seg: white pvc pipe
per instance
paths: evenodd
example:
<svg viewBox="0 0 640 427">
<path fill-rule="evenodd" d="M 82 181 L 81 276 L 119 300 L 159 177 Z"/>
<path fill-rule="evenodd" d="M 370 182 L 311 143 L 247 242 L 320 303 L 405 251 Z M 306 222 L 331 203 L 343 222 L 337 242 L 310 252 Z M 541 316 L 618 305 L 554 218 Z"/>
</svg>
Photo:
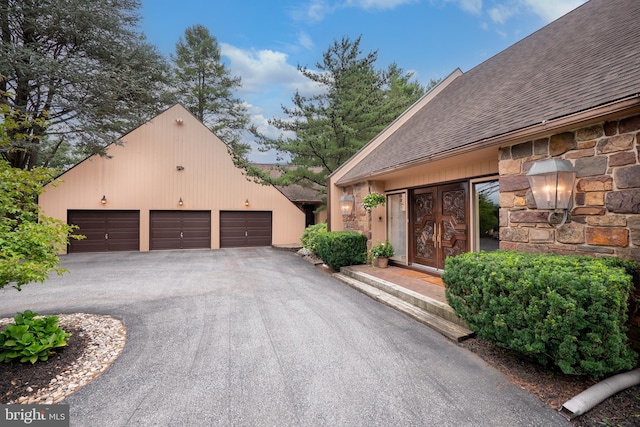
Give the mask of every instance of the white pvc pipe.
<svg viewBox="0 0 640 427">
<path fill-rule="evenodd" d="M 565 403 L 559 412 L 569 420 L 585 413 L 609 397 L 627 388 L 640 384 L 640 367 L 633 370 L 610 377 L 596 384 L 577 395 Z"/>
</svg>

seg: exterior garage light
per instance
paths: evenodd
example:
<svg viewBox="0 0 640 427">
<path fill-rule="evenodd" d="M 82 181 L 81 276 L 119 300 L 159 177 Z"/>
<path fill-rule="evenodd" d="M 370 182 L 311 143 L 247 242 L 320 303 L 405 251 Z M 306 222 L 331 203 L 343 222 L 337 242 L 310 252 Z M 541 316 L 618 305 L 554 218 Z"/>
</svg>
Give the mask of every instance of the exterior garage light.
<svg viewBox="0 0 640 427">
<path fill-rule="evenodd" d="M 355 200 L 353 195 L 344 195 L 339 198 L 340 209 L 343 216 L 349 216 L 353 212 L 354 204 L 354 200 Z"/>
<path fill-rule="evenodd" d="M 248 199 L 246 199 L 244 203 L 245 207 L 248 207 L 249 205 L 250 204 Z"/>
<path fill-rule="evenodd" d="M 107 200 L 105 195 L 104 194 L 101 200 L 100 201 L 102 205 L 103 203 L 103 205 L 107 203 Z"/>
<path fill-rule="evenodd" d="M 179 206 L 183 206 L 183 201 L 181 197 L 180 196 L 178 203 Z"/>
<path fill-rule="evenodd" d="M 179 117 L 180 118 L 176 118 L 175 120 L 178 125 L 182 125 L 183 123 L 183 119 Z"/>
<path fill-rule="evenodd" d="M 549 216 L 549 223 L 558 223 L 551 217 L 556 217 L 558 209 L 563 211 L 563 217 L 560 225 L 564 224 L 568 217 L 568 211 L 572 205 L 572 200 L 573 188 L 576 176 L 576 171 L 570 161 L 566 160 L 551 159 L 546 161 L 535 162 L 527 174 L 527 178 L 529 182 L 536 205 L 537 209 L 548 209 L 555 210 Z"/>
</svg>

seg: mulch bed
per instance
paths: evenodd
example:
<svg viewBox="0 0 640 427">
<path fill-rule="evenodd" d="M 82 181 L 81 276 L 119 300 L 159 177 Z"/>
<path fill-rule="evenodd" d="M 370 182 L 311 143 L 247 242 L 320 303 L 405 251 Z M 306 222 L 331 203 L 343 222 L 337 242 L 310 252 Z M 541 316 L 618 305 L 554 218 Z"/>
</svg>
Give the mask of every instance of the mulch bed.
<svg viewBox="0 0 640 427">
<path fill-rule="evenodd" d="M 8 363 L 0 363 L 0 403 L 7 403 L 19 397 L 28 395 L 40 389 L 49 386 L 51 380 L 71 366 L 83 353 L 85 347 L 90 342 L 90 338 L 84 334 L 80 328 L 65 328 L 65 331 L 71 333 L 67 346 L 57 349 L 55 355 L 50 356 L 46 362 L 36 362 L 35 364 L 14 362 Z"/>
<path fill-rule="evenodd" d="M 568 400 L 596 383 L 591 377 L 566 375 L 551 367 L 544 367 L 533 361 L 523 358 L 516 353 L 499 347 L 480 339 L 473 338 L 462 342 L 460 346 L 472 351 L 509 377 L 511 381 L 537 397 L 548 406 L 555 410 L 559 410 Z M 640 426 L 640 385 L 625 390 L 611 397 L 598 405 L 585 414 L 572 420 L 573 425 L 581 427 L 610 426 L 630 427 L 635 426 Z"/>
</svg>

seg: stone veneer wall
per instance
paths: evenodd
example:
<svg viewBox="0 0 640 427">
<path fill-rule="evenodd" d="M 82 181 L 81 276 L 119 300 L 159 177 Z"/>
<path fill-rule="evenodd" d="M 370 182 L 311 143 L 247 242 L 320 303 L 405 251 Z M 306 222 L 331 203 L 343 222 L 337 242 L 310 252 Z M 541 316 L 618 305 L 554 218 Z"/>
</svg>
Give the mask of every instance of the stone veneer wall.
<svg viewBox="0 0 640 427">
<path fill-rule="evenodd" d="M 344 230 L 349 231 L 355 231 L 365 235 L 368 241 L 371 242 L 371 214 L 364 209 L 362 200 L 369 192 L 369 182 L 362 182 L 346 188 L 346 193 L 354 196 L 355 200 L 355 206 L 353 212 L 350 216 L 343 216 L 343 222 Z"/>
<path fill-rule="evenodd" d="M 500 151 L 499 171 L 500 175 L 500 249 L 532 252 L 552 252 L 562 254 L 584 254 L 594 256 L 613 256 L 640 261 L 640 114 L 618 120 L 604 122 L 503 148 Z M 574 164 L 577 174 L 574 190 L 574 205 L 571 211 L 571 221 L 557 228 L 546 223 L 549 212 L 537 210 L 525 175 L 535 161 L 549 158 L 568 159 Z M 640 316 L 637 305 L 632 303 L 632 325 L 640 326 Z M 636 296 L 640 296 L 640 284 L 636 284 Z"/>
<path fill-rule="evenodd" d="M 639 145 L 637 135 L 640 131 L 640 115 L 614 121 L 610 121 L 503 148 L 500 152 L 500 248 L 532 252 L 553 252 L 567 254 L 585 254 L 599 256 L 613 256 L 640 261 L 640 176 Z M 555 229 L 547 223 L 548 211 L 537 210 L 525 175 L 535 161 L 549 158 L 568 159 L 574 164 L 577 174 L 574 190 L 574 206 L 571 212 L 571 222 Z"/>
</svg>

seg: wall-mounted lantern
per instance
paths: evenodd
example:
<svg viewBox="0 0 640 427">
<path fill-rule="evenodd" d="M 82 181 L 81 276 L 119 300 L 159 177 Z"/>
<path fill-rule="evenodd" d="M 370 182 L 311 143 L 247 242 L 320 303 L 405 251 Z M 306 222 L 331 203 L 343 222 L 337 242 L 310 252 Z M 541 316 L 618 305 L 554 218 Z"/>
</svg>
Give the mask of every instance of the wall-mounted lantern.
<svg viewBox="0 0 640 427">
<path fill-rule="evenodd" d="M 339 202 L 341 212 L 343 216 L 348 216 L 352 214 L 354 207 L 354 205 L 355 199 L 353 195 L 344 195 L 340 197 Z"/>
<path fill-rule="evenodd" d="M 181 197 L 180 196 L 178 203 L 179 206 L 183 206 L 184 203 Z"/>
<path fill-rule="evenodd" d="M 245 207 L 249 207 L 250 203 L 248 199 L 249 198 L 247 198 L 244 203 Z"/>
<path fill-rule="evenodd" d="M 563 211 L 562 219 L 560 225 L 564 224 L 568 218 L 568 210 L 572 208 L 573 194 L 573 188 L 576 176 L 576 171 L 571 162 L 567 160 L 550 159 L 550 160 L 535 162 L 529 171 L 526 175 L 530 185 L 537 209 L 549 209 L 555 211 L 549 214 L 549 224 L 558 223 L 558 211 Z"/>
<path fill-rule="evenodd" d="M 101 204 L 105 205 L 107 202 L 106 195 L 103 195 L 102 199 L 100 201 Z"/>
</svg>

